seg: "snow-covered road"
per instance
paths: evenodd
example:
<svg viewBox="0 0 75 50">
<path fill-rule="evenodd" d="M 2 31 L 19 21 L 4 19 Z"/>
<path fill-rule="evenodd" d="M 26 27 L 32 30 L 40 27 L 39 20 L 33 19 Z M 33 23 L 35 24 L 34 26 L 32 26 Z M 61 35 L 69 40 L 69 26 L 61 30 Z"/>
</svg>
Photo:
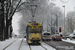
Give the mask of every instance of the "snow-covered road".
<svg viewBox="0 0 75 50">
<path fill-rule="evenodd" d="M 30 50 L 29 46 L 26 42 L 26 39 L 24 39 L 21 46 L 20 50 Z"/>
<path fill-rule="evenodd" d="M 50 46 L 45 43 L 42 43 L 42 47 L 43 45 L 46 49 L 47 47 L 47 50 L 56 50 L 56 49 Z"/>
<path fill-rule="evenodd" d="M 19 46 L 20 48 L 20 50 L 55 50 L 57 50 L 52 47 L 44 43 L 43 43 L 40 45 L 31 45 L 29 46 L 26 41 L 26 39 L 21 38 L 20 38 L 8 47 L 4 50 L 18 50 L 19 50 Z M 12 42 L 14 40 L 10 40 L 6 43 L 8 44 L 11 44 L 8 42 Z M 2 46 L 2 49 L 0 47 L 0 50 L 3 50 L 3 49 L 5 46 Z M 2 45 L 7 44 L 5 43 L 3 44 L 3 42 L 1 42 L 0 43 L 2 43 Z M 21 40 L 23 39 L 23 41 Z M 21 47 L 20 45 L 21 43 Z M 22 41 L 22 44 L 21 42 Z M 43 46 L 43 47 L 42 48 L 42 46 Z"/>
<path fill-rule="evenodd" d="M 45 48 L 48 50 L 57 50 L 50 46 L 44 43 L 42 43 L 41 45 L 30 45 L 30 48 L 29 45 L 26 43 L 26 39 L 23 40 L 20 50 L 45 50 Z M 44 49 L 43 47 L 45 47 Z M 43 45 L 41 46 L 41 45 Z M 43 47 L 42 46 L 43 46 Z"/>
<path fill-rule="evenodd" d="M 0 50 L 3 50 L 3 48 L 5 48 L 7 45 L 9 45 L 10 43 L 13 43 L 4 50 L 19 50 L 20 47 L 20 50 L 57 50 L 49 45 L 43 42 L 41 43 L 41 45 L 30 45 L 30 46 L 27 44 L 26 39 L 23 39 L 23 38 L 12 38 L 12 39 L 8 39 L 9 40 L 3 41 L 2 42 L 0 41 Z M 75 40 L 70 40 L 70 39 L 64 40 L 63 38 L 62 41 L 69 42 L 69 43 L 72 43 L 75 44 Z M 15 41 L 14 43 L 11 42 Z M 22 39 L 24 40 L 22 41 Z M 16 40 L 16 41 L 15 40 Z M 22 42 L 22 43 L 21 43 Z M 20 45 L 21 44 L 21 45 Z"/>
<path fill-rule="evenodd" d="M 29 46 L 26 42 L 26 39 L 24 39 L 21 46 L 20 50 L 46 50 L 44 48 L 39 45 L 35 46 L 37 45 L 30 45 L 30 48 Z"/>
<path fill-rule="evenodd" d="M 70 40 L 68 37 L 66 40 L 62 39 L 62 41 L 63 41 L 75 44 L 75 40 Z"/>
</svg>

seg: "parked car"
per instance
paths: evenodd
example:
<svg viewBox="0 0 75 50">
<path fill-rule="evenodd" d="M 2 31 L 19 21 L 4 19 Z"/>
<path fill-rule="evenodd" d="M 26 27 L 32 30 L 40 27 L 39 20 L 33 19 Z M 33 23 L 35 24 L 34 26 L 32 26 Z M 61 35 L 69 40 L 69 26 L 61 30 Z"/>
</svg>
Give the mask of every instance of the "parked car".
<svg viewBox="0 0 75 50">
<path fill-rule="evenodd" d="M 62 41 L 62 38 L 59 33 L 54 33 L 56 34 L 52 35 L 52 39 L 53 41 L 57 40 Z"/>
<path fill-rule="evenodd" d="M 26 38 L 26 35 L 23 37 Z"/>
<path fill-rule="evenodd" d="M 69 35 L 71 34 L 67 33 L 63 35 L 63 39 L 65 39 L 69 38 Z"/>
<path fill-rule="evenodd" d="M 45 33 L 43 33 L 42 37 L 43 35 L 42 40 L 45 41 L 45 40 L 50 41 L 51 39 L 51 34 L 47 32 Z"/>
<path fill-rule="evenodd" d="M 69 35 L 70 40 L 71 40 L 75 39 L 75 33 L 73 33 Z"/>
</svg>

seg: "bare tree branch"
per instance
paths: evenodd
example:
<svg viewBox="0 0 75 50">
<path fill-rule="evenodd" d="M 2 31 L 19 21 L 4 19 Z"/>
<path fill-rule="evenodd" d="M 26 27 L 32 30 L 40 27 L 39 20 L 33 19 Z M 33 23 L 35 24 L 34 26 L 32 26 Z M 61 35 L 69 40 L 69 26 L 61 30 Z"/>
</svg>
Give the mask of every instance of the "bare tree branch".
<svg viewBox="0 0 75 50">
<path fill-rule="evenodd" d="M 20 6 L 26 3 L 25 2 L 21 3 L 18 7 L 18 8 L 22 7 Z"/>
<path fill-rule="evenodd" d="M 19 3 L 20 5 L 21 0 L 20 0 L 17 5 L 13 12 L 12 13 L 11 15 L 10 13 L 9 20 L 9 22 L 12 18 L 12 17 L 16 11 L 18 7 Z"/>
<path fill-rule="evenodd" d="M 26 8 L 23 8 L 16 11 L 17 12 L 18 12 L 25 9 Z"/>
</svg>

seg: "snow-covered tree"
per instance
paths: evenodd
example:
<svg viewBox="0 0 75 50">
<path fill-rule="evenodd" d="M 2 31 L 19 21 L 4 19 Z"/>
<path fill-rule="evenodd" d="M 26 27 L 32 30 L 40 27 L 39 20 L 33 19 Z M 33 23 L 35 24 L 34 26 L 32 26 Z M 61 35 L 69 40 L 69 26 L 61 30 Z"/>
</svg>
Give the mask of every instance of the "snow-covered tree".
<svg viewBox="0 0 75 50">
<path fill-rule="evenodd" d="M 66 28 L 68 32 L 72 33 L 74 31 L 75 27 L 74 24 L 75 26 L 75 11 L 70 11 L 72 12 L 67 13 L 67 18 L 66 22 L 67 20 L 66 27 L 68 28 Z"/>
<path fill-rule="evenodd" d="M 63 26 L 60 24 L 63 23 L 63 16 L 62 18 L 63 15 L 60 8 L 55 5 L 54 3 L 50 3 L 49 5 L 48 0 L 40 0 L 39 4 L 37 4 L 37 7 L 36 7 L 34 19 L 36 22 L 43 23 L 43 26 L 45 30 L 47 27 L 47 23 L 49 27 L 50 24 L 51 26 L 51 16 L 52 18 L 52 25 L 56 25 L 56 17 L 58 17 L 58 21 L 59 25 Z M 21 11 L 21 14 L 24 16 L 20 19 L 19 23 L 20 21 L 19 26 L 20 27 L 19 32 L 21 33 L 25 32 L 26 27 L 28 22 L 31 22 L 33 18 L 31 12 L 31 8 L 30 10 L 31 6 L 29 5 L 25 5 L 25 9 Z"/>
<path fill-rule="evenodd" d="M 4 3 L 2 4 L 4 8 L 4 10 L 1 10 L 5 13 L 3 14 L 4 16 L 4 22 L 3 27 L 4 35 L 4 39 L 7 38 L 5 39 L 10 38 L 8 37 L 12 35 L 11 34 L 13 29 L 12 28 L 12 18 L 16 11 L 20 8 L 22 7 L 20 6 L 24 4 L 25 3 L 21 0 L 2 0 L 0 1 Z M 2 34 L 3 34 L 3 33 L 2 32 Z M 9 34 L 10 34 L 11 35 L 9 35 Z"/>
</svg>

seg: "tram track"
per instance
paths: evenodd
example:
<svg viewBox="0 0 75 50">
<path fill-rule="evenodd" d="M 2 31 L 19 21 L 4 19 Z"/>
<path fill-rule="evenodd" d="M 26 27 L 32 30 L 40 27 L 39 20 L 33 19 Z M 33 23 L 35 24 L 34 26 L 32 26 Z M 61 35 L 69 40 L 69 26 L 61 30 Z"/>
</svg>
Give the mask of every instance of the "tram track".
<svg viewBox="0 0 75 50">
<path fill-rule="evenodd" d="M 21 42 L 18 50 L 20 50 L 22 43 L 24 39 L 24 37 Z"/>
<path fill-rule="evenodd" d="M 40 47 L 40 46 L 46 50 L 48 49 L 46 48 L 42 45 L 38 46 Z M 29 46 L 30 50 L 33 50 L 30 44 Z"/>
<path fill-rule="evenodd" d="M 32 50 L 30 44 L 29 46 L 30 50 Z"/>
<path fill-rule="evenodd" d="M 46 50 L 48 49 L 46 48 L 42 45 L 41 46 Z"/>
<path fill-rule="evenodd" d="M 19 39 L 15 40 L 4 48 L 2 49 L 4 50 L 10 46 L 11 45 Z"/>
<path fill-rule="evenodd" d="M 15 42 L 19 39 L 15 40 L 4 48 L 2 49 L 5 50 Z M 19 50 L 20 50 L 22 43 L 24 39 L 24 37 L 21 41 L 20 45 L 18 49 Z"/>
<path fill-rule="evenodd" d="M 35 50 L 35 48 L 38 49 L 38 48 L 43 50 L 47 50 L 47 48 L 41 44 L 42 45 L 28 45 L 29 47 L 28 46 L 29 50 Z M 22 50 L 24 42 L 23 44 L 24 41 L 25 43 L 24 39 L 25 38 L 21 39 L 21 40 L 17 48 L 17 50 Z M 3 49 L 4 50 L 8 50 L 6 49 L 10 48 L 10 46 L 13 46 L 18 39 L 15 40 Z M 24 47 L 25 47 L 25 46 L 24 45 Z"/>
</svg>

